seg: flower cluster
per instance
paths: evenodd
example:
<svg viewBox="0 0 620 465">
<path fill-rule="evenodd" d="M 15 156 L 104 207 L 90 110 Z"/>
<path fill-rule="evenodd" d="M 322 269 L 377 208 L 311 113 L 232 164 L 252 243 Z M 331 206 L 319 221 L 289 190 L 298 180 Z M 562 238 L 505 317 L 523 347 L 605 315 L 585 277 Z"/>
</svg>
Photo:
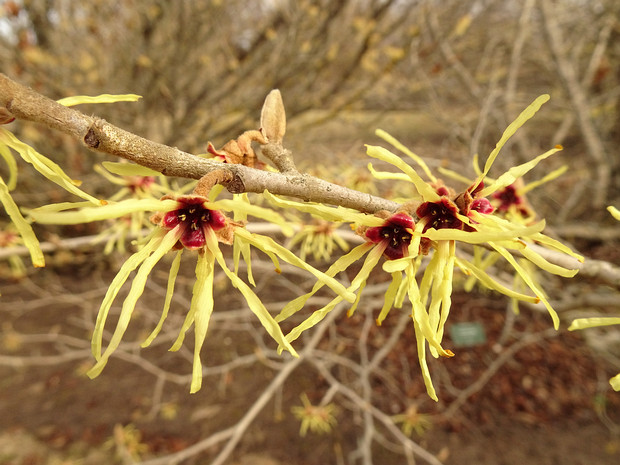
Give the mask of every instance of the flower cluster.
<svg viewBox="0 0 620 465">
<path fill-rule="evenodd" d="M 31 211 L 32 218 L 39 223 L 71 224 L 130 217 L 142 220 L 149 211 L 152 233 L 138 242 L 139 248 L 123 265 L 112 282 L 99 310 L 92 345 L 96 362 L 88 375 L 97 377 L 121 341 L 153 267 L 168 253 L 174 253 L 161 319 L 142 345 L 147 347 L 160 331 L 168 313 L 182 255 L 186 249 L 197 255 L 196 276 L 190 307 L 171 350 L 180 349 L 189 327 L 194 326 L 195 343 L 191 392 L 199 390 L 202 382 L 201 351 L 214 307 L 213 283 L 216 265 L 245 299 L 250 309 L 282 350 L 297 355 L 292 344 L 305 331 L 317 324 L 340 304 L 350 305 L 348 315 L 355 313 L 372 271 L 379 268 L 391 278 L 376 320 L 380 326 L 391 310 L 406 307 L 412 318 L 420 367 L 429 397 L 437 400 L 427 361 L 427 351 L 434 357 L 451 357 L 455 354 L 443 345 L 443 334 L 449 315 L 455 270 L 459 270 L 473 280 L 514 300 L 544 303 L 557 329 L 559 319 L 537 281 L 532 268 L 538 268 L 565 277 L 573 276 L 577 271 L 563 268 L 546 260 L 533 245 L 551 249 L 583 259 L 561 243 L 542 234 L 545 221 L 535 221 L 533 212 L 523 197 L 530 187 L 520 184 L 520 179 L 540 162 L 562 149 L 557 146 L 528 162 L 512 168 L 495 179 L 488 175 L 501 149 L 516 130 L 535 114 L 549 96 L 541 96 L 522 112 L 503 134 L 481 170 L 475 164 L 476 180 L 465 180 L 467 187 L 459 192 L 447 186 L 434 175 L 422 159 L 384 131 L 376 132 L 379 136 L 405 155 L 407 160 L 381 146 L 367 146 L 367 155 L 398 168 L 398 172 L 377 171 L 370 163 L 369 170 L 374 178 L 402 181 L 414 191 L 395 211 L 383 211 L 370 215 L 344 208 L 284 199 L 265 191 L 262 197 L 274 208 L 294 209 L 318 219 L 314 225 L 305 225 L 287 247 L 278 244 L 272 238 L 253 233 L 245 228 L 249 215 L 274 224 L 287 236 L 293 236 L 293 227 L 273 209 L 252 204 L 246 194 L 233 195 L 232 199 L 217 199 L 221 189 L 214 177 L 201 180 L 191 194 L 175 193 L 156 198 L 147 171 L 141 179 L 125 177 L 121 193 L 105 202 L 50 205 Z M 317 280 L 311 290 L 288 303 L 274 318 L 251 288 L 254 284 L 251 267 L 252 248 L 272 259 L 277 272 L 280 259 L 311 274 Z M 264 169 L 251 148 L 251 141 L 267 142 L 261 131 L 249 131 L 219 151 L 210 146 L 208 150 L 223 162 Z M 302 311 L 310 298 L 326 286 L 336 294 L 327 304 L 309 314 L 285 335 L 279 323 Z M 120 290 L 134 272 L 130 288 L 108 346 L 103 350 L 103 333 L 110 309 Z M 488 268 L 501 259 L 512 268 L 522 286 L 510 288 L 493 277 Z M 330 258 L 339 248 L 344 252 L 323 273 L 306 262 L 305 257 L 311 253 L 318 259 Z M 362 242 L 351 249 L 337 235 L 336 228 L 342 224 L 350 225 Z M 338 278 L 356 263 L 360 263 L 355 275 L 345 287 Z M 220 249 L 220 245 L 231 245 L 234 269 L 230 269 Z M 469 261 L 456 253 L 461 243 L 473 249 L 473 258 Z M 239 262 L 246 262 L 247 280 L 239 277 Z M 302 245 L 301 258 L 294 254 L 289 248 L 298 243 Z M 302 422 L 311 407 L 304 402 L 306 409 L 298 411 Z M 283 130 L 276 127 L 266 132 L 282 136 Z M 425 180 L 409 162 L 413 162 L 423 173 Z M 536 185 L 552 178 L 548 175 Z M 132 173 L 117 171 L 126 177 Z M 225 212 L 234 212 L 231 219 Z"/>
<path fill-rule="evenodd" d="M 31 211 L 31 217 L 41 224 L 76 224 L 124 217 L 130 213 L 154 211 L 150 221 L 157 226 L 144 240 L 141 248 L 125 262 L 110 285 L 99 310 L 92 342 L 92 351 L 97 363 L 87 372 L 90 377 L 99 376 L 109 358 L 119 345 L 130 321 L 137 302 L 144 291 L 147 279 L 156 264 L 169 252 L 177 251 L 170 269 L 166 296 L 160 321 L 142 345 L 149 346 L 161 329 L 168 313 L 182 254 L 185 249 L 198 252 L 196 267 L 196 278 L 189 310 L 176 340 L 170 350 L 178 350 L 182 345 L 187 331 L 194 324 L 195 344 L 191 392 L 199 391 L 202 383 L 202 365 L 200 355 L 214 307 L 213 284 L 216 263 L 244 298 L 267 332 L 281 347 L 296 356 L 296 351 L 285 338 L 280 327 L 248 284 L 229 268 L 218 244 L 235 244 L 237 261 L 242 254 L 249 264 L 249 248 L 253 247 L 268 255 L 276 265 L 282 260 L 312 273 L 320 282 L 352 302 L 355 296 L 341 284 L 303 261 L 268 237 L 251 233 L 244 229 L 241 224 L 231 220 L 221 211 L 235 211 L 235 215 L 252 215 L 282 225 L 286 234 L 291 234 L 281 216 L 271 210 L 250 204 L 241 198 L 214 200 L 195 194 L 177 196 L 167 195 L 159 199 L 130 199 L 107 203 L 98 207 L 84 207 L 82 203 L 50 205 Z M 123 303 L 116 327 L 106 348 L 102 349 L 104 328 L 112 305 L 121 288 L 137 268 L 129 293 Z"/>
<path fill-rule="evenodd" d="M 444 328 L 450 309 L 454 269 L 459 269 L 485 286 L 518 301 L 544 303 L 557 329 L 560 320 L 530 270 L 521 260 L 547 271 L 565 277 L 574 276 L 578 270 L 568 270 L 549 262 L 528 244 L 537 244 L 569 254 L 579 260 L 584 260 L 561 243 L 542 234 L 545 222 L 515 221 L 502 217 L 504 203 L 495 208 L 491 201 L 507 197 L 506 190 L 544 159 L 562 149 L 558 146 L 521 165 L 512 168 L 496 179 L 489 178 L 488 174 L 501 148 L 520 126 L 533 116 L 549 96 L 541 96 L 532 103 L 506 130 L 475 180 L 462 192 L 458 194 L 434 176 L 422 159 L 384 131 L 376 133 L 402 152 L 421 168 L 428 180 L 424 180 L 405 160 L 383 147 L 368 146 L 367 155 L 395 166 L 402 172 L 379 172 L 369 165 L 370 172 L 377 178 L 404 181 L 413 184 L 415 193 L 397 213 L 381 212 L 371 219 L 366 216 L 352 217 L 352 213 L 336 209 L 326 212 L 326 207 L 275 200 L 282 206 L 291 206 L 307 212 L 357 223 L 359 233 L 366 241 L 335 261 L 325 274 L 335 276 L 366 255 L 365 261 L 347 289 L 357 295 L 348 313 L 354 312 L 372 270 L 385 258 L 381 269 L 391 274 L 392 279 L 384 298 L 384 303 L 377 318 L 378 325 L 385 319 L 391 308 L 402 308 L 407 298 L 415 330 L 419 361 L 429 397 L 437 400 L 426 359 L 427 344 L 431 355 L 451 357 L 453 352 L 442 347 Z M 479 263 L 458 257 L 455 248 L 458 242 L 473 245 L 475 258 L 481 249 L 490 250 L 496 258 L 505 260 L 530 292 L 522 293 L 508 287 L 494 279 Z M 337 295 L 330 303 L 315 311 L 287 334 L 286 339 L 291 343 L 304 331 L 318 323 L 344 299 Z M 311 296 L 323 286 L 318 282 L 311 291 L 286 305 L 276 319 L 281 321 L 300 311 Z M 423 269 L 423 275 L 419 280 L 418 273 Z M 420 266 L 426 256 L 425 267 Z"/>
<path fill-rule="evenodd" d="M 300 397 L 304 406 L 294 406 L 291 410 L 293 414 L 301 423 L 300 432 L 300 436 L 305 437 L 308 431 L 317 434 L 321 434 L 330 433 L 332 429 L 337 423 L 335 416 L 336 408 L 334 404 L 321 405 L 317 406 L 313 406 L 305 393 Z"/>
</svg>

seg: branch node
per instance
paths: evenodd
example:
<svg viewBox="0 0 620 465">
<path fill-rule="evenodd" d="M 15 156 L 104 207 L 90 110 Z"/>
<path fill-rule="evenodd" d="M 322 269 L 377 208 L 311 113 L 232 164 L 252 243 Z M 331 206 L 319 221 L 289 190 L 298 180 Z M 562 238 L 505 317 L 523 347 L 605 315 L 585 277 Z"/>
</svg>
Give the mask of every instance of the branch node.
<svg viewBox="0 0 620 465">
<path fill-rule="evenodd" d="M 12 99 L 11 101 L 7 103 L 7 107 L 0 107 L 0 125 L 7 124 L 15 120 L 15 116 L 9 111 L 10 103 L 11 105 Z"/>
<path fill-rule="evenodd" d="M 279 171 L 284 174 L 290 174 L 299 173 L 294 162 L 291 151 L 285 149 L 281 143 L 273 143 L 269 142 L 261 147 L 262 153 L 265 157 L 272 161 Z"/>
<path fill-rule="evenodd" d="M 100 141 L 95 131 L 91 125 L 83 139 L 87 147 L 95 149 L 99 147 L 100 143 Z"/>
<path fill-rule="evenodd" d="M 236 173 L 231 173 L 233 179 L 225 185 L 225 186 L 230 193 L 235 194 L 242 193 L 246 192 L 246 187 L 244 182 L 241 176 Z"/>
<path fill-rule="evenodd" d="M 217 169 L 204 175 L 198 182 L 194 190 L 194 194 L 207 197 L 211 189 L 217 184 L 222 184 L 228 188 L 228 185 L 234 181 L 235 177 L 228 169 Z"/>
</svg>

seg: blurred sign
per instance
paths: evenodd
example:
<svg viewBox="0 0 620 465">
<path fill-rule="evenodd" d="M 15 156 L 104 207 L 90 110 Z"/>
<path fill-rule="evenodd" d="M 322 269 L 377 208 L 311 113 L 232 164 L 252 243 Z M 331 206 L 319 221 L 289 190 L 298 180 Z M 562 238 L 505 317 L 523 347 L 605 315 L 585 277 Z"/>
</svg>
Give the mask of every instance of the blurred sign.
<svg viewBox="0 0 620 465">
<path fill-rule="evenodd" d="M 484 344 L 487 340 L 485 330 L 482 324 L 478 322 L 463 322 L 452 324 L 450 328 L 450 335 L 455 347 L 471 347 Z"/>
</svg>

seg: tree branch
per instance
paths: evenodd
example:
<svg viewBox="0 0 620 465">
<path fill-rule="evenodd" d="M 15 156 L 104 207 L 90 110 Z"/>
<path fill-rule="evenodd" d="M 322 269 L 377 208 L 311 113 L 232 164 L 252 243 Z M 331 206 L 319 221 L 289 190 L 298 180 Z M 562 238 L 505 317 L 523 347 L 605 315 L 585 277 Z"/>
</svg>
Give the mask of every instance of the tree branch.
<svg viewBox="0 0 620 465">
<path fill-rule="evenodd" d="M 594 195 L 592 203 L 595 208 L 601 208 L 605 206 L 607 197 L 611 182 L 610 160 L 603 143 L 592 120 L 587 95 L 579 79 L 574 65 L 566 56 L 563 47 L 566 43 L 562 36 L 560 27 L 557 21 L 557 14 L 548 0 L 539 0 L 543 21 L 543 28 L 548 46 L 556 63 L 559 76 L 568 95 L 589 154 L 597 168 L 597 181 L 593 183 Z"/>
<path fill-rule="evenodd" d="M 215 170 L 228 170 L 232 176 L 224 185 L 232 193 L 252 192 L 261 193 L 265 190 L 277 195 L 291 196 L 306 201 L 342 206 L 364 212 L 373 213 L 380 210 L 396 211 L 401 205 L 395 202 L 324 181 L 306 174 L 292 173 L 277 173 L 260 170 L 238 164 L 226 164 L 187 153 L 179 149 L 151 141 L 117 127 L 99 118 L 88 116 L 72 108 L 66 107 L 14 81 L 0 73 L 0 108 L 4 108 L 17 119 L 39 123 L 69 135 L 79 140 L 90 149 L 120 157 L 157 171 L 167 176 L 198 179 Z M 285 149 L 279 144 L 269 150 Z"/>
</svg>

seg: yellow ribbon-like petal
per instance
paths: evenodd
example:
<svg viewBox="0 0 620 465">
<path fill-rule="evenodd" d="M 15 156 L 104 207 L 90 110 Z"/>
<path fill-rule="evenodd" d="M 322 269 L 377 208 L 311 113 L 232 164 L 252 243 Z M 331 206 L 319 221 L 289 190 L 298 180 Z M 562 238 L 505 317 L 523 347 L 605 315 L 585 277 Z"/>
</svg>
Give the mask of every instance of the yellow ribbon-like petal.
<svg viewBox="0 0 620 465">
<path fill-rule="evenodd" d="M 103 94 L 96 96 L 72 96 L 56 100 L 60 104 L 68 107 L 80 104 L 99 103 L 135 102 L 142 98 L 142 96 L 134 94 L 120 94 L 116 95 L 108 94 Z"/>
<path fill-rule="evenodd" d="M 45 267 L 45 262 L 44 257 L 38 240 L 31 226 L 21 214 L 17 205 L 9 193 L 9 189 L 0 176 L 0 202 L 4 207 L 9 217 L 17 230 L 30 254 L 31 260 L 34 267 Z"/>
</svg>

